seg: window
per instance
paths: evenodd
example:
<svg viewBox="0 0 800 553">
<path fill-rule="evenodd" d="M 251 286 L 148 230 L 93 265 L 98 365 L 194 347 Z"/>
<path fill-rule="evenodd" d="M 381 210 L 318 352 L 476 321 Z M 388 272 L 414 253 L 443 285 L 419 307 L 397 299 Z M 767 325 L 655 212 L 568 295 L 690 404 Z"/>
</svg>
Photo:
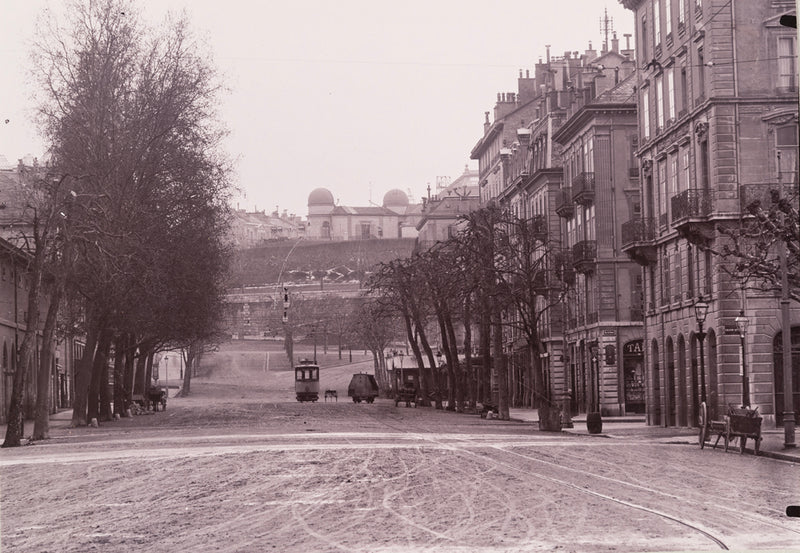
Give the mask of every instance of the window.
<svg viewBox="0 0 800 553">
<path fill-rule="evenodd" d="M 795 36 L 783 36 L 778 38 L 777 48 L 778 58 L 778 86 L 780 90 L 788 92 L 797 90 L 797 72 L 795 50 Z"/>
<path fill-rule="evenodd" d="M 678 183 L 679 191 L 687 190 L 691 188 L 690 183 L 689 148 L 684 148 L 681 153 L 681 176 Z"/>
<path fill-rule="evenodd" d="M 647 22 L 646 15 L 643 15 L 641 21 L 641 44 L 642 58 L 647 60 L 648 56 L 648 50 L 647 45 L 648 41 L 647 28 Z"/>
<path fill-rule="evenodd" d="M 704 254 L 705 256 L 704 262 L 705 264 L 705 271 L 704 294 L 707 299 L 711 297 L 712 293 L 712 287 L 713 265 L 712 254 L 710 250 L 705 250 Z"/>
<path fill-rule="evenodd" d="M 784 184 L 798 184 L 798 161 L 797 157 L 798 143 L 798 129 L 797 125 L 787 125 L 777 128 L 775 133 L 776 139 L 776 146 L 778 154 L 777 159 L 778 164 L 777 169 L 779 181 Z"/>
<path fill-rule="evenodd" d="M 679 173 L 678 168 L 678 157 L 677 153 L 670 156 L 669 165 L 669 176 L 668 174 L 669 183 L 670 197 L 676 196 L 681 191 L 679 190 L 678 177 Z"/>
<path fill-rule="evenodd" d="M 656 87 L 655 94 L 656 107 L 657 117 L 657 127 L 658 131 L 664 128 L 664 113 L 663 90 L 663 80 L 662 76 L 656 77 L 655 86 Z"/>
<path fill-rule="evenodd" d="M 662 290 L 661 301 L 662 305 L 666 305 L 670 303 L 671 297 L 671 286 L 670 263 L 669 255 L 665 250 L 662 259 Z"/>
<path fill-rule="evenodd" d="M 695 278 L 693 251 L 691 245 L 687 245 L 687 286 L 686 299 L 690 299 L 694 297 L 695 293 Z"/>
<path fill-rule="evenodd" d="M 667 36 L 671 35 L 672 31 L 671 20 L 671 0 L 664 0 L 665 12 L 665 32 Z"/>
<path fill-rule="evenodd" d="M 698 48 L 697 52 L 698 62 L 698 98 L 705 99 L 705 66 L 704 53 L 702 48 Z"/>
<path fill-rule="evenodd" d="M 641 34 L 642 38 L 642 59 L 647 59 L 647 16 L 643 14 L 642 19 L 642 30 Z"/>
<path fill-rule="evenodd" d="M 650 138 L 650 124 L 649 101 L 649 89 L 644 89 L 642 96 L 642 121 L 643 135 L 645 139 Z"/>
<path fill-rule="evenodd" d="M 659 191 L 659 224 L 662 226 L 666 225 L 667 221 L 667 207 L 666 174 L 666 165 L 664 161 L 657 161 L 657 184 Z"/>
<path fill-rule="evenodd" d="M 673 301 L 678 302 L 681 300 L 681 286 L 683 281 L 681 257 L 681 253 L 679 250 L 675 252 L 674 263 L 674 292 Z"/>
<path fill-rule="evenodd" d="M 681 111 L 685 113 L 688 108 L 688 99 L 687 88 L 688 84 L 687 77 L 687 71 L 685 66 L 682 66 L 680 72 L 680 91 L 679 106 Z"/>
<path fill-rule="evenodd" d="M 675 97 L 674 76 L 674 72 L 673 68 L 669 68 L 666 73 L 667 81 L 667 101 L 668 105 L 667 114 L 668 119 L 674 120 L 676 115 L 675 110 Z"/>
<path fill-rule="evenodd" d="M 678 0 L 678 18 L 679 26 L 682 30 L 685 20 L 685 6 L 684 2 L 687 0 Z"/>
<path fill-rule="evenodd" d="M 586 240 L 595 240 L 596 233 L 595 232 L 595 208 L 594 204 L 593 204 L 586 207 L 584 211 Z"/>
<path fill-rule="evenodd" d="M 593 146 L 593 138 L 590 136 L 584 144 L 584 155 L 585 159 L 584 161 L 587 172 L 594 172 Z"/>
<path fill-rule="evenodd" d="M 654 0 L 653 5 L 653 20 L 654 36 L 655 44 L 658 45 L 661 43 L 661 39 L 660 34 L 661 34 L 660 5 L 660 0 Z"/>
</svg>

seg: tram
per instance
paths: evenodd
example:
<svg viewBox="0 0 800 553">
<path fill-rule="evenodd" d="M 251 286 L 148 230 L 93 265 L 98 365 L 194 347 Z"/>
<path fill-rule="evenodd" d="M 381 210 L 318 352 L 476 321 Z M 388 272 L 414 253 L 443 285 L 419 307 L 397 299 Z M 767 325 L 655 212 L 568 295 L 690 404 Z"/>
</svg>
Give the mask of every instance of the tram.
<svg viewBox="0 0 800 553">
<path fill-rule="evenodd" d="M 295 389 L 297 401 L 302 402 L 306 401 L 317 402 L 319 395 L 319 366 L 312 361 L 303 358 L 295 368 Z"/>
</svg>

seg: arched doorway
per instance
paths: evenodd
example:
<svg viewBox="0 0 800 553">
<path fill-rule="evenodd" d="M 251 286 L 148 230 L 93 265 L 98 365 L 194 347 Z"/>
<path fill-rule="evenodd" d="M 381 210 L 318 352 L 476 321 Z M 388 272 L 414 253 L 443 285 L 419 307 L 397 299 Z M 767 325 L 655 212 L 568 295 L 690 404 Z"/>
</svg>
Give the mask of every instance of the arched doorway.
<svg viewBox="0 0 800 553">
<path fill-rule="evenodd" d="M 686 368 L 686 364 L 685 341 L 683 335 L 679 334 L 677 341 L 678 375 L 677 379 L 678 383 L 677 399 L 678 417 L 678 425 L 684 427 L 689 426 L 688 402 Z"/>
<path fill-rule="evenodd" d="M 665 372 L 665 406 L 667 422 L 667 426 L 676 426 L 676 395 L 675 372 L 675 366 L 674 347 L 672 338 L 668 337 L 666 341 Z"/>
<path fill-rule="evenodd" d="M 651 406 L 650 410 L 651 416 L 651 424 L 660 426 L 662 422 L 661 387 L 660 382 L 661 376 L 659 354 L 659 349 L 657 340 L 653 339 L 651 346 L 651 360 L 652 365 L 651 380 Z"/>
<path fill-rule="evenodd" d="M 716 335 L 714 329 L 709 329 L 706 341 L 707 348 L 705 352 L 705 362 L 707 389 L 707 405 L 709 405 L 710 415 L 716 420 L 720 411 L 718 388 L 717 365 L 717 348 Z M 724 412 L 728 412 L 726 406 L 721 407 L 725 407 Z"/>
<path fill-rule="evenodd" d="M 331 237 L 331 226 L 329 221 L 325 221 L 322 223 L 321 230 L 321 238 L 324 239 L 330 239 Z"/>
<path fill-rule="evenodd" d="M 784 397 L 785 395 L 783 365 L 783 336 L 780 330 L 775 336 L 773 340 L 773 360 L 775 415 L 776 425 L 783 425 Z M 795 326 L 791 328 L 791 354 L 792 376 L 793 400 L 793 410 L 795 414 L 795 420 L 797 420 L 797 414 L 800 410 L 800 326 Z"/>
<path fill-rule="evenodd" d="M 693 418 L 692 420 L 694 424 L 699 424 L 700 385 L 699 372 L 699 342 L 694 331 L 690 336 L 689 348 L 690 356 L 690 401 L 693 408 Z"/>
</svg>

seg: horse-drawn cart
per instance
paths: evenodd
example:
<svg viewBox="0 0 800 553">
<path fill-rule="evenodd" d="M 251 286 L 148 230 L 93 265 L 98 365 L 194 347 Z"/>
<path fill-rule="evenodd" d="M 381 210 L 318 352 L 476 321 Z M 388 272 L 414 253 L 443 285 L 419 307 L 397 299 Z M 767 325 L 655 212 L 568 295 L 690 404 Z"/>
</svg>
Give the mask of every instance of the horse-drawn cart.
<svg viewBox="0 0 800 553">
<path fill-rule="evenodd" d="M 700 409 L 700 430 L 699 441 L 701 450 L 714 433 L 716 438 L 713 448 L 724 438 L 725 451 L 729 450 L 729 443 L 735 439 L 739 440 L 740 453 L 744 453 L 747 439 L 752 439 L 754 443 L 754 451 L 757 456 L 760 452 L 762 419 L 759 415 L 758 410 L 745 407 L 737 407 L 730 405 L 727 413 L 722 420 L 714 421 L 708 420 L 706 403 L 702 402 Z"/>
</svg>

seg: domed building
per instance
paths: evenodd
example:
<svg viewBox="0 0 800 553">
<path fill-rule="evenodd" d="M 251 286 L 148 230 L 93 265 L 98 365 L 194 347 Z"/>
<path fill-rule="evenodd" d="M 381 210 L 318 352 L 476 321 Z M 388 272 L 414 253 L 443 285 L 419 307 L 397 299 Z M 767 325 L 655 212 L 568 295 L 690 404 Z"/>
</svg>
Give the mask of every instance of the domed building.
<svg viewBox="0 0 800 553">
<path fill-rule="evenodd" d="M 337 204 L 332 193 L 327 188 L 317 188 L 310 193 L 308 199 L 308 225 L 305 236 L 309 239 L 336 240 L 351 240 L 393 238 L 415 238 L 417 234 L 416 225 L 421 216 L 421 204 L 412 204 L 407 194 L 399 189 L 391 189 L 384 195 L 382 206 L 373 205 L 364 207 L 341 206 Z"/>
</svg>

